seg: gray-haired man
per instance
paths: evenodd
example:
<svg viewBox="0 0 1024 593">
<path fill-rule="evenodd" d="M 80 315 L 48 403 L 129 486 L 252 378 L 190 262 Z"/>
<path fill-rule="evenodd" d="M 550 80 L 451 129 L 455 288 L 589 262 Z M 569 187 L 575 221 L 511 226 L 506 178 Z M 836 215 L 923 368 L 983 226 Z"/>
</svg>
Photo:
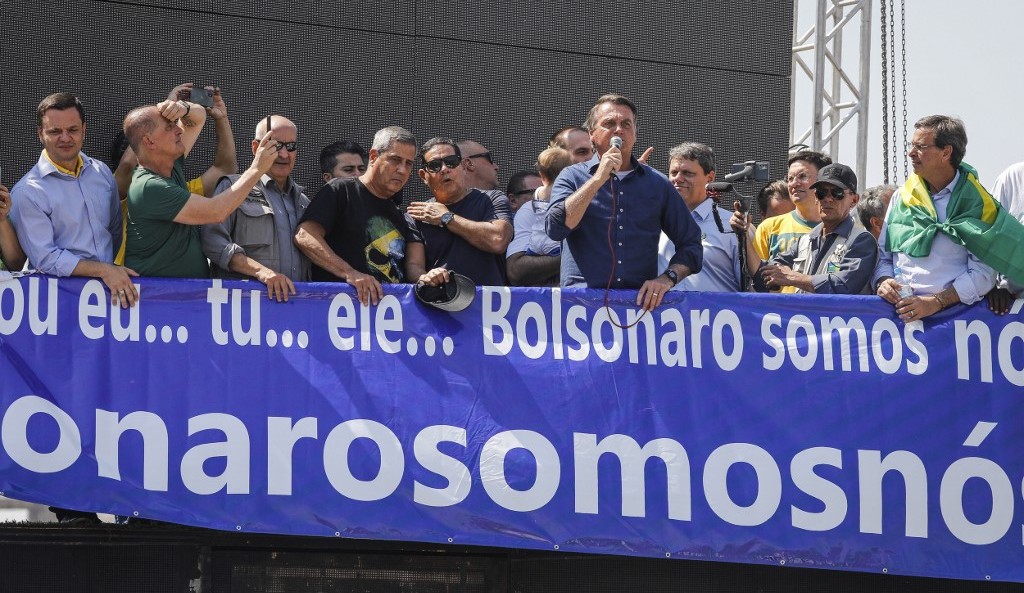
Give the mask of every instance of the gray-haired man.
<svg viewBox="0 0 1024 593">
<path fill-rule="evenodd" d="M 426 271 L 423 239 L 411 218 L 400 211 L 396 205 L 413 169 L 417 152 L 415 137 L 409 131 L 396 125 L 377 131 L 370 151 L 367 171 L 357 178 L 332 180 L 317 193 L 300 221 L 294 241 L 312 262 L 312 280 L 323 282 L 346 282 L 355 287 L 361 303 L 376 305 L 383 294 L 381 283 L 426 282 L 435 285 L 447 280 L 447 272 L 443 270 Z"/>
</svg>

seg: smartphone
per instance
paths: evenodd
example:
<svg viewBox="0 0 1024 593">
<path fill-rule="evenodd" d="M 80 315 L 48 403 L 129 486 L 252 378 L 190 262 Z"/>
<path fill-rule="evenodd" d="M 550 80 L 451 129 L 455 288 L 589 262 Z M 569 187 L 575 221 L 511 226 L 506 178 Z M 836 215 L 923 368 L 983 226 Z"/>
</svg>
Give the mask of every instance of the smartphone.
<svg viewBox="0 0 1024 593">
<path fill-rule="evenodd" d="M 213 92 L 203 88 L 194 87 L 191 91 L 190 102 L 206 107 L 213 107 Z"/>
</svg>

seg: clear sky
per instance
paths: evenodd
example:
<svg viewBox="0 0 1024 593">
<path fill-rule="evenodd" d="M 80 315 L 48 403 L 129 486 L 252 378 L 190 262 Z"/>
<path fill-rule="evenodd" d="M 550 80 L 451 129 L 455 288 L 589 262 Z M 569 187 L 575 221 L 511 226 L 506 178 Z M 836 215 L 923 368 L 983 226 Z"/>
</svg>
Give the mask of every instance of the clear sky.
<svg viewBox="0 0 1024 593">
<path fill-rule="evenodd" d="M 926 115 L 945 114 L 957 116 L 965 122 L 969 140 L 965 160 L 977 169 L 982 183 L 990 188 L 1000 172 L 1010 164 L 1024 160 L 1024 2 L 1016 0 L 905 0 L 906 20 L 906 79 L 908 134 L 912 134 L 914 121 Z M 882 150 L 880 2 L 873 0 L 870 95 L 867 170 L 867 179 L 860 181 L 864 187 L 882 182 Z M 854 142 L 845 135 L 837 160 L 855 166 Z M 800 31 L 810 23 L 806 10 L 801 6 Z M 848 29 L 846 47 L 857 48 L 848 38 L 857 36 L 856 29 Z M 851 62 L 855 73 L 857 60 L 850 52 L 844 59 L 844 66 Z M 897 181 L 903 182 L 901 151 Z M 898 105 L 898 118 L 902 121 L 902 105 Z M 897 28 L 897 53 L 901 44 Z M 897 23 L 900 8 L 896 3 Z"/>
</svg>

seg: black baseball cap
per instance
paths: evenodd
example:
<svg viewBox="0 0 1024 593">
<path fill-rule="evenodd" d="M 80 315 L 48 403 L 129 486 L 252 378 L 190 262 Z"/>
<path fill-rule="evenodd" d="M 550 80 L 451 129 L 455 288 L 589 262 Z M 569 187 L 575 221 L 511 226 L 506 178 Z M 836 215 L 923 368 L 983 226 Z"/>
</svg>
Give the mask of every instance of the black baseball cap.
<svg viewBox="0 0 1024 593">
<path fill-rule="evenodd" d="M 418 301 L 445 311 L 454 312 L 462 311 L 471 305 L 475 298 L 476 292 L 475 283 L 467 277 L 454 272 L 449 272 L 449 279 L 446 283 L 439 286 L 432 286 L 418 283 L 413 291 Z"/>
<path fill-rule="evenodd" d="M 820 169 L 815 183 L 811 186 L 812 190 L 822 184 L 827 184 L 846 189 L 854 193 L 857 193 L 857 179 L 856 175 L 852 169 L 844 164 L 834 163 Z"/>
</svg>

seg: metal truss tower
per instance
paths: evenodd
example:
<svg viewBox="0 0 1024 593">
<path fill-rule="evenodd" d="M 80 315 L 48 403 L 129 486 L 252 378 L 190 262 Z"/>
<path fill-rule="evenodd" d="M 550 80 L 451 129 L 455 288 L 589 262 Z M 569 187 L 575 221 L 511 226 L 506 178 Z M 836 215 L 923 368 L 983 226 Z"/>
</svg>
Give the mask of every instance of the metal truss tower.
<svg viewBox="0 0 1024 593">
<path fill-rule="evenodd" d="M 872 0 L 794 0 L 794 14 L 792 58 L 790 129 L 791 145 L 805 145 L 829 155 L 835 160 L 850 164 L 850 133 L 843 134 L 842 155 L 840 151 L 840 135 L 856 118 L 855 143 L 855 170 L 860 180 L 865 180 L 867 158 Z M 811 18 L 811 26 L 801 31 L 800 20 L 801 16 Z"/>
</svg>

